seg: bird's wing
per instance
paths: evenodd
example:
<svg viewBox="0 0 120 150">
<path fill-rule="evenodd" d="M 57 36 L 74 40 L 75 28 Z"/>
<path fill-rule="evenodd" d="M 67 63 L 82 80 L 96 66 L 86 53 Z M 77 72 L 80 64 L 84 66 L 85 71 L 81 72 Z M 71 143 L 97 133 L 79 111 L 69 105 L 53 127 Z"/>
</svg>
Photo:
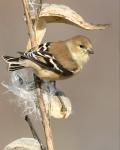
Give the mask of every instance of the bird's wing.
<svg viewBox="0 0 120 150">
<path fill-rule="evenodd" d="M 73 72 L 65 68 L 64 69 L 64 65 L 63 67 L 52 53 L 50 53 L 49 48 L 51 45 L 51 43 L 49 42 L 47 43 L 41 44 L 37 50 L 32 50 L 31 52 L 31 50 L 27 52 L 24 53 L 24 57 L 25 57 L 30 60 L 32 61 L 41 67 L 45 68 L 45 69 L 54 71 L 56 73 L 64 75 L 64 76 L 73 75 Z"/>
</svg>

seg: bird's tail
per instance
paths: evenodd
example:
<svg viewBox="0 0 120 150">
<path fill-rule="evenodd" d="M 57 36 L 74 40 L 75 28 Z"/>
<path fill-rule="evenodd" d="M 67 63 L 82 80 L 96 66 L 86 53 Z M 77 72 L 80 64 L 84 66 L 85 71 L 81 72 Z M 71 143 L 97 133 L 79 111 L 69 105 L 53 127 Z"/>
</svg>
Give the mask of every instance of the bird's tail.
<svg viewBox="0 0 120 150">
<path fill-rule="evenodd" d="M 21 65 L 20 62 L 20 58 L 18 57 L 19 58 L 8 56 L 3 56 L 3 59 L 9 64 L 8 69 L 9 71 L 13 71 L 18 70 L 23 68 L 25 67 Z"/>
</svg>

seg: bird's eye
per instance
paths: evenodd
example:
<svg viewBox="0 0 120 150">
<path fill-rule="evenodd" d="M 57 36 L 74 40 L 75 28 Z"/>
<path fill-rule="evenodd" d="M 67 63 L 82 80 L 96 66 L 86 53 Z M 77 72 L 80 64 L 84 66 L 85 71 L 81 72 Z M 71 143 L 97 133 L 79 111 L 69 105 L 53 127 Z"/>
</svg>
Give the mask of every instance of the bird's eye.
<svg viewBox="0 0 120 150">
<path fill-rule="evenodd" d="M 80 48 L 85 48 L 85 46 L 84 45 L 80 45 Z"/>
</svg>

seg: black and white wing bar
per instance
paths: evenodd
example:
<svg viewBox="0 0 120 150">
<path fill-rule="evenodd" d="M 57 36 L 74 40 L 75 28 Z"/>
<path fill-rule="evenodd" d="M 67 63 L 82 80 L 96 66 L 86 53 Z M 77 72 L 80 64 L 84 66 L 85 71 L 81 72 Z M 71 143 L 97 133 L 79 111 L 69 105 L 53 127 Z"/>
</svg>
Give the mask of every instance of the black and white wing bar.
<svg viewBox="0 0 120 150">
<path fill-rule="evenodd" d="M 69 69 L 64 68 L 56 59 L 53 55 L 49 53 L 49 50 L 50 42 L 46 43 L 40 45 L 38 50 L 32 50 L 31 52 L 31 50 L 27 52 L 24 53 L 24 57 L 31 60 L 32 61 L 38 65 L 48 70 L 50 70 L 54 71 L 54 72 L 65 76 L 69 76 L 73 75 L 73 72 L 68 70 Z M 46 63 L 41 62 L 39 58 L 40 57 L 42 57 L 45 61 Z"/>
</svg>

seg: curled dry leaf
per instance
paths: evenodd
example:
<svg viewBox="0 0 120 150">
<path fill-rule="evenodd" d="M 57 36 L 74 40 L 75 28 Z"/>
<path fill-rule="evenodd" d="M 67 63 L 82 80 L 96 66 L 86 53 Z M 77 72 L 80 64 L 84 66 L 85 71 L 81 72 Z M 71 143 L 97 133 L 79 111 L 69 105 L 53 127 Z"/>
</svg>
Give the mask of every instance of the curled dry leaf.
<svg viewBox="0 0 120 150">
<path fill-rule="evenodd" d="M 70 8 L 64 5 L 52 4 L 43 4 L 42 7 L 41 11 L 39 15 L 39 19 L 37 28 L 37 32 L 36 34 L 38 35 L 36 35 L 38 43 L 40 44 L 44 36 L 46 29 L 46 24 L 49 23 L 64 23 L 76 26 L 86 30 L 102 30 L 108 27 L 110 25 L 106 24 L 100 24 L 94 25 L 96 24 L 89 23 L 86 21 L 77 13 Z M 29 40 L 27 47 L 27 49 L 30 49 L 30 42 Z M 34 19 L 35 19 L 34 15 L 33 18 Z"/>
</svg>

